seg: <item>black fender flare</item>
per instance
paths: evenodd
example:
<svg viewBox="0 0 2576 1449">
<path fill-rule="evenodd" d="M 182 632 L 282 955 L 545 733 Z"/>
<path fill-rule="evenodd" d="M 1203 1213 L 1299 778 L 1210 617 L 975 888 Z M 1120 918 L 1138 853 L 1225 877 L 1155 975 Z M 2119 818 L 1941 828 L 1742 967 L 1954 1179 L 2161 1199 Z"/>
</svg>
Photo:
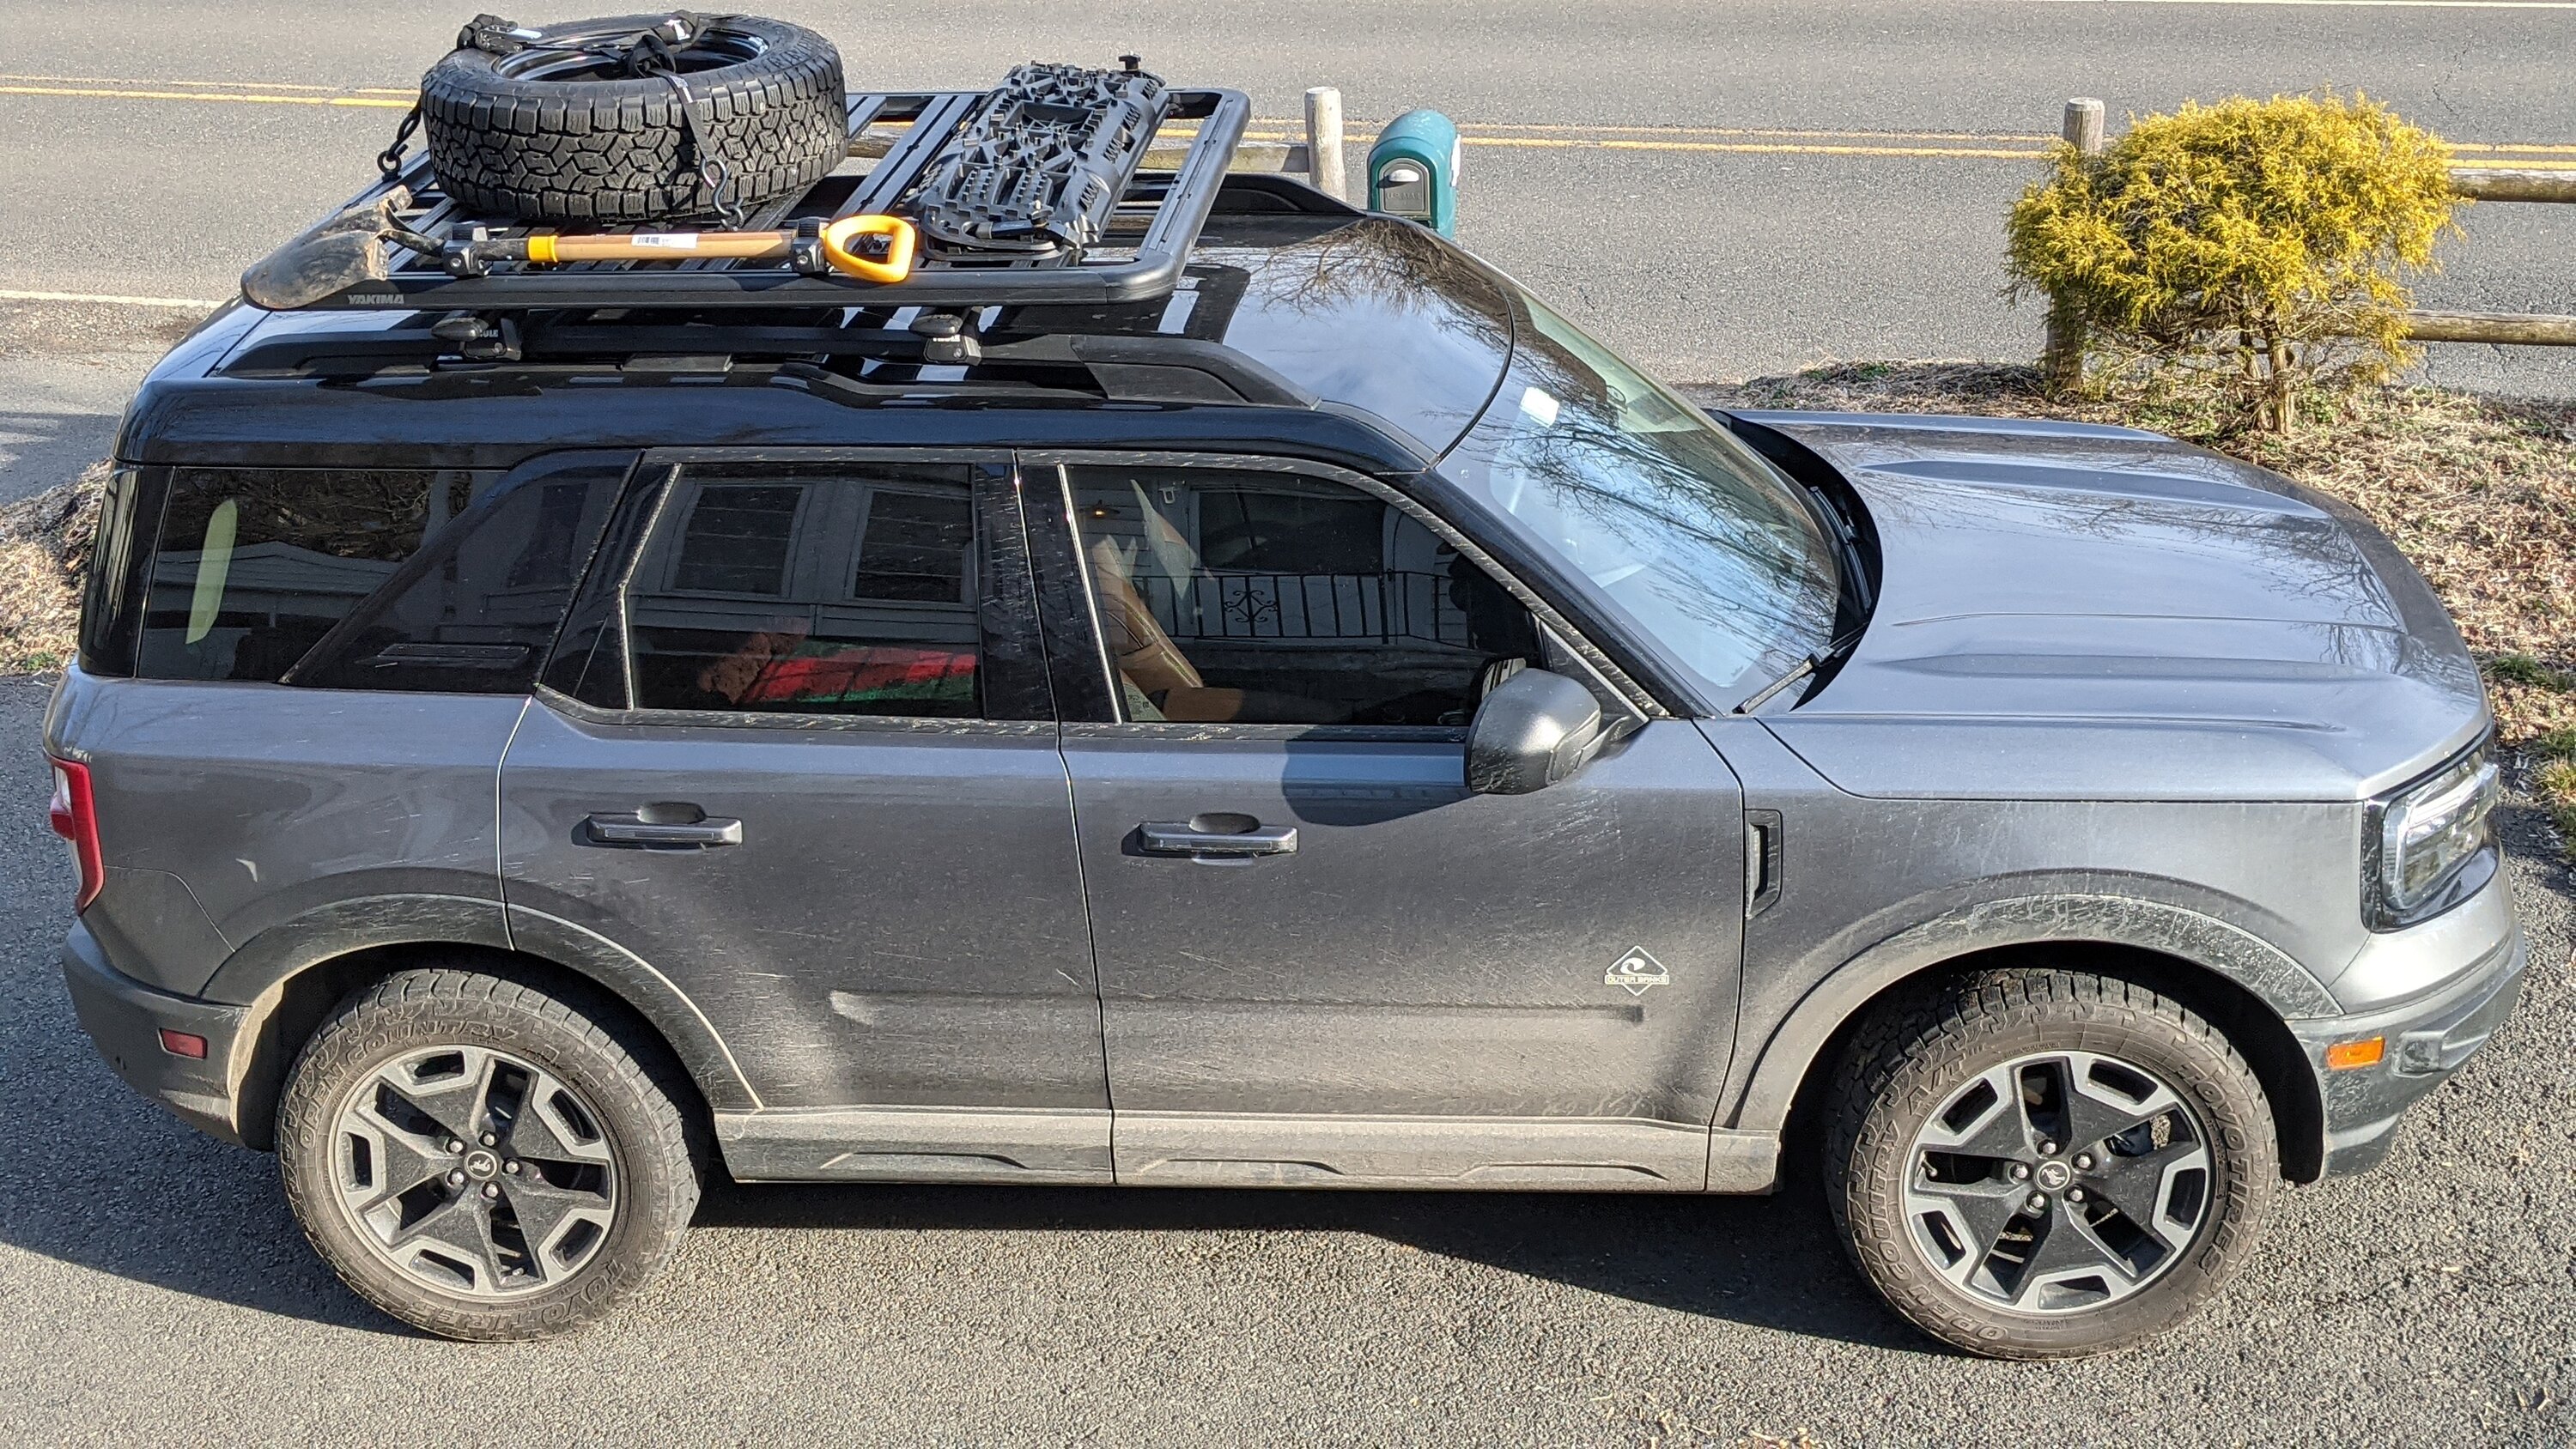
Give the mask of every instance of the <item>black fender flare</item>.
<svg viewBox="0 0 2576 1449">
<path fill-rule="evenodd" d="M 1898 932 L 1859 953 L 1811 988 L 1763 1043 L 1748 1082 L 1729 1117 L 1715 1125 L 1729 1130 L 1780 1132 L 1817 1057 L 1838 1029 L 1886 988 L 1927 968 L 1970 953 L 2008 946 L 2089 943 L 2131 946 L 2187 961 L 2245 988 L 2287 1021 L 2335 1015 L 2343 1010 L 2323 985 L 2290 955 L 2241 927 L 2182 906 L 2132 897 L 2051 892 L 1968 903 Z"/>
<path fill-rule="evenodd" d="M 532 957 L 582 977 L 621 1000 L 664 1038 L 713 1110 L 755 1110 L 761 1103 L 722 1038 L 697 1005 L 651 965 L 603 937 L 557 918 L 488 899 L 436 894 L 390 894 L 336 901 L 264 930 L 230 953 L 200 993 L 207 1000 L 246 1008 L 240 1039 L 231 1054 L 236 1119 L 245 1125 L 265 1120 L 284 1072 L 283 1043 L 273 1040 L 278 1007 L 290 982 L 309 971 L 357 952 L 388 947 L 471 946 Z"/>
</svg>

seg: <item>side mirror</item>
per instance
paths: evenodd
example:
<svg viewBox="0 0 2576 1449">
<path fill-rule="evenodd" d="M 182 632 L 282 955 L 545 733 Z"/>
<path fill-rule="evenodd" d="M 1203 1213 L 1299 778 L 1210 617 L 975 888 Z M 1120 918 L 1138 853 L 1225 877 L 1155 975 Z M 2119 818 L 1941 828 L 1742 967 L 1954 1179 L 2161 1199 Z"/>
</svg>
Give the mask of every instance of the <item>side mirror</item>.
<svg viewBox="0 0 2576 1449">
<path fill-rule="evenodd" d="M 1599 704 L 1589 689 L 1565 676 L 1533 668 L 1519 671 L 1485 697 L 1470 723 L 1465 772 L 1467 789 L 1483 794 L 1527 794 L 1568 779 L 1592 759 L 1606 741 Z"/>
</svg>

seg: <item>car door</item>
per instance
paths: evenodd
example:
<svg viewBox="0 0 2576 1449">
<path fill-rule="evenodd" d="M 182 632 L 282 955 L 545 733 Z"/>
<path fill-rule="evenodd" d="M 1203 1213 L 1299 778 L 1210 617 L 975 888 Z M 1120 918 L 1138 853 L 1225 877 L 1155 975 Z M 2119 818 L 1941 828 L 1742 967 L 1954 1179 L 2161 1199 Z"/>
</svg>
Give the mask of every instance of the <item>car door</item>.
<svg viewBox="0 0 2576 1449">
<path fill-rule="evenodd" d="M 1482 689 L 1524 665 L 1582 672 L 1579 657 L 1444 524 L 1382 483 L 1320 466 L 1233 458 L 1068 453 L 1023 456 L 1023 485 L 1046 598 L 1092 616 L 1052 638 L 1099 977 L 1121 1181 L 1690 1188 L 1704 1185 L 1709 1124 L 1730 1048 L 1740 952 L 1744 825 L 1737 783 L 1701 735 L 1680 720 L 1644 718 L 1591 678 L 1622 718 L 1622 741 L 1570 781 L 1525 796 L 1473 795 L 1463 787 L 1466 726 Z"/>
<path fill-rule="evenodd" d="M 745 455 L 718 451 L 648 454 L 507 755 L 500 782 L 504 887 L 519 941 L 631 958 L 694 1004 L 746 1086 L 750 1109 L 717 1113 L 728 1162 L 737 1176 L 1094 1180 L 1109 1176 L 1104 1060 L 1067 788 L 1032 612 L 1031 585 L 1006 456 L 871 451 Z"/>
</svg>

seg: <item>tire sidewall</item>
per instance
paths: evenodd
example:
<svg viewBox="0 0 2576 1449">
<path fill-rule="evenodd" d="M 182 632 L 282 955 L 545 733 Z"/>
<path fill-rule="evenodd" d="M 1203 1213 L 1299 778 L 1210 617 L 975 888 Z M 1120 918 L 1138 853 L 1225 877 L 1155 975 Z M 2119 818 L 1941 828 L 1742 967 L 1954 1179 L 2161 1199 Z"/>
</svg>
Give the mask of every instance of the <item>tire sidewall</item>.
<svg viewBox="0 0 2576 1449">
<path fill-rule="evenodd" d="M 2260 1086 L 2242 1060 L 2204 1023 L 2095 1003 L 2066 1002 L 2054 1013 L 2015 1013 L 1999 1020 L 1970 1018 L 1970 1028 L 1899 1064 L 1858 1117 L 1858 1131 L 1836 1146 L 1842 1181 L 1828 1196 L 1856 1263 L 1899 1312 L 1935 1337 L 1973 1352 L 2014 1357 L 2061 1357 L 2101 1352 L 2133 1343 L 2191 1314 L 2239 1268 L 2259 1233 L 2279 1178 L 2273 1123 Z M 1903 1203 L 1917 1134 L 1935 1110 L 1980 1074 L 2024 1055 L 2061 1050 L 2107 1055 L 2146 1070 L 2184 1096 L 2210 1136 L 2210 1180 L 2206 1223 L 2181 1258 L 2144 1289 L 2097 1309 L 2051 1316 L 2020 1313 L 1974 1301 L 1940 1277 L 1916 1245 Z"/>
<path fill-rule="evenodd" d="M 514 1340 L 563 1333 L 595 1319 L 649 1278 L 675 1245 L 697 1193 L 687 1156 L 655 1150 L 667 1140 L 647 1085 L 639 1092 L 640 1072 L 625 1053 L 511 1004 L 440 997 L 389 1007 L 360 1005 L 319 1032 L 293 1066 L 282 1100 L 276 1147 L 290 1204 L 317 1251 L 355 1292 L 396 1318 L 447 1337 Z M 598 1116 L 618 1171 L 619 1205 L 607 1237 L 580 1270 L 560 1285 L 504 1300 L 477 1300 L 439 1290 L 387 1260 L 343 1206 L 335 1179 L 335 1127 L 341 1105 L 364 1076 L 402 1055 L 437 1046 L 478 1046 L 511 1053 L 559 1075 Z"/>
</svg>

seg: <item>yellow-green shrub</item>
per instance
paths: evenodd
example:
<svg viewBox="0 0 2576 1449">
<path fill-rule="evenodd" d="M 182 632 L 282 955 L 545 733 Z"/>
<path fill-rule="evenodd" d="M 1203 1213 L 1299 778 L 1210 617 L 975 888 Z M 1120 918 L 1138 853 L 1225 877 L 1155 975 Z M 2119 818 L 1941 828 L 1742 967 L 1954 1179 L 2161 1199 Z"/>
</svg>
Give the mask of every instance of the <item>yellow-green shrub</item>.
<svg viewBox="0 0 2576 1449">
<path fill-rule="evenodd" d="M 2433 245 L 2445 231 L 2456 232 L 2444 143 L 2368 99 L 2328 93 L 2257 101 L 2241 98 L 2142 119 L 2095 157 L 2063 147 L 2049 179 L 2031 186 L 2012 210 L 2007 231 L 2012 295 L 2045 294 L 2085 329 L 2087 350 L 2114 367 L 2140 365 L 2205 381 L 2242 400 L 2264 426 L 2288 432 L 2301 394 L 2316 384 L 2376 381 L 2410 359 L 2401 315 L 2411 301 L 2404 277 L 2434 268 Z"/>
</svg>

